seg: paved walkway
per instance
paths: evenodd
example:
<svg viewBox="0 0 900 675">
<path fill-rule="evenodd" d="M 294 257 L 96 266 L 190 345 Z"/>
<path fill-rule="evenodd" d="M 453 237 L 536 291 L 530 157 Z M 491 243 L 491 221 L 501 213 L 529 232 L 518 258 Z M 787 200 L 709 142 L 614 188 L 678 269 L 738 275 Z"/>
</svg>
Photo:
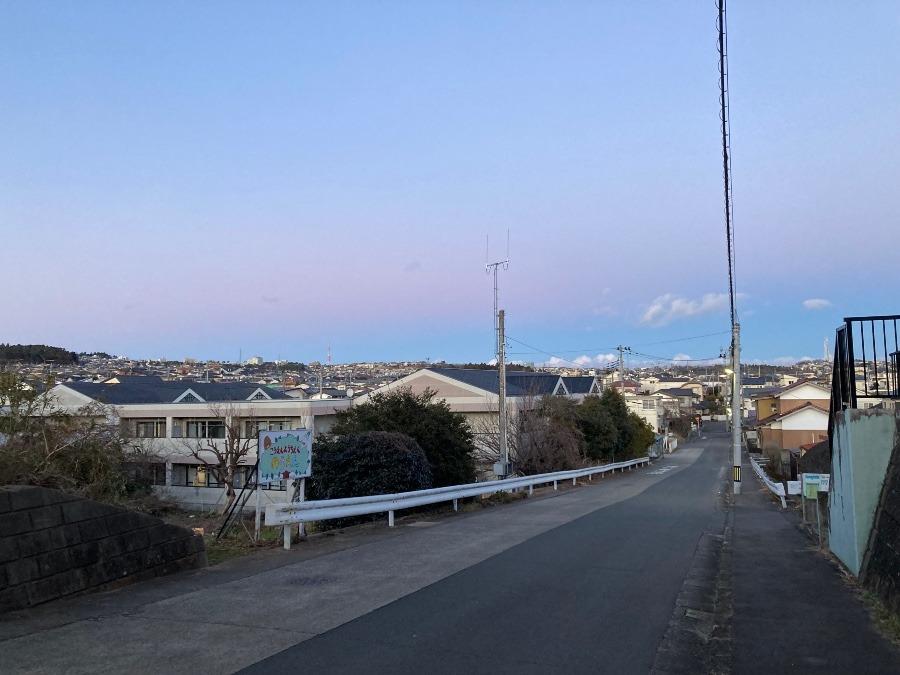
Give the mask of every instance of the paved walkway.
<svg viewBox="0 0 900 675">
<path fill-rule="evenodd" d="M 900 650 L 877 632 L 864 606 L 838 566 L 827 554 L 818 551 L 816 543 L 800 529 L 800 519 L 790 503 L 785 511 L 754 474 L 745 454 L 742 473 L 745 477 L 742 494 L 735 496 L 733 508 L 733 615 L 731 623 L 733 673 L 807 672 L 812 673 L 900 673 Z"/>
</svg>

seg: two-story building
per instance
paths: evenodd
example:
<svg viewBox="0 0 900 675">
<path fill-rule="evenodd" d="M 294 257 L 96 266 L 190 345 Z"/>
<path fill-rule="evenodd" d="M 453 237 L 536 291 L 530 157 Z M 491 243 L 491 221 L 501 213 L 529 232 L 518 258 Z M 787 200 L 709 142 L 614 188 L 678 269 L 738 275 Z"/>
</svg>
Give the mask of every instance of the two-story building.
<svg viewBox="0 0 900 675">
<path fill-rule="evenodd" d="M 296 399 L 277 389 L 244 383 L 211 383 L 185 380 L 167 381 L 155 376 L 117 376 L 101 383 L 87 382 L 68 382 L 57 385 L 50 392 L 55 404 L 69 410 L 103 415 L 119 429 L 149 461 L 151 478 L 156 490 L 187 506 L 212 509 L 223 502 L 224 486 L 217 481 L 209 466 L 217 464 L 213 448 L 223 448 L 233 430 L 239 430 L 239 437 L 233 441 L 240 447 L 241 457 L 235 487 L 242 487 L 251 467 L 256 463 L 258 432 L 294 429 L 311 429 L 314 435 L 329 431 L 337 412 L 350 406 L 350 399 Z M 274 484 L 264 490 L 267 501 L 283 501 L 288 498 L 282 485 Z"/>
</svg>

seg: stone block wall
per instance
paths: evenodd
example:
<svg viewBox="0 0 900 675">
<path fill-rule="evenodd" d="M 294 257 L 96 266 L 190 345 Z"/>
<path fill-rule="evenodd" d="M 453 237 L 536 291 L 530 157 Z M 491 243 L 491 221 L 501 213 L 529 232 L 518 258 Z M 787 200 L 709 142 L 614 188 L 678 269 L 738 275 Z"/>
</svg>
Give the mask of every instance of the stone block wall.
<svg viewBox="0 0 900 675">
<path fill-rule="evenodd" d="M 155 517 L 101 503 L 78 498 L 56 490 L 27 486 L 0 486 L 0 612 L 24 608 L 91 590 L 205 566 L 206 556 L 202 537 L 187 529 L 167 524 Z"/>
</svg>

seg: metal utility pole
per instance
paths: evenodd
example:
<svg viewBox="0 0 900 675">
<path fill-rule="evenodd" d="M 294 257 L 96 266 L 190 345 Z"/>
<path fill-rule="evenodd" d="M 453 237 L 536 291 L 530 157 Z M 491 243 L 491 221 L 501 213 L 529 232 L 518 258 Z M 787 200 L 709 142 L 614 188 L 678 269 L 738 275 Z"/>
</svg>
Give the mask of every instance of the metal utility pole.
<svg viewBox="0 0 900 675">
<path fill-rule="evenodd" d="M 500 471 L 496 473 L 500 476 L 505 476 L 509 474 L 509 455 L 507 427 L 508 420 L 507 413 L 505 343 L 505 311 L 500 309 L 498 313 L 499 347 L 499 378 L 498 399 L 499 421 L 499 435 Z"/>
</svg>

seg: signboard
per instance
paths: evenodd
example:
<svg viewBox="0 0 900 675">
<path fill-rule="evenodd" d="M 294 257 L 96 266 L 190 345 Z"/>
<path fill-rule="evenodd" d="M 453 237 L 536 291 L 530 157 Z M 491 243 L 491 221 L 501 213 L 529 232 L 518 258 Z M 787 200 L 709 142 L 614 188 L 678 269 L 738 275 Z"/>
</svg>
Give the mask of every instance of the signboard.
<svg viewBox="0 0 900 675">
<path fill-rule="evenodd" d="M 810 499 L 817 499 L 817 492 L 828 492 L 830 487 L 830 474 L 825 474 L 803 473 L 801 477 L 803 485 L 803 496 Z"/>
<path fill-rule="evenodd" d="M 311 460 L 312 432 L 308 429 L 279 431 L 259 431 L 259 445 L 258 449 L 259 463 L 259 482 L 263 484 L 278 481 L 307 477 L 311 476 Z"/>
</svg>

